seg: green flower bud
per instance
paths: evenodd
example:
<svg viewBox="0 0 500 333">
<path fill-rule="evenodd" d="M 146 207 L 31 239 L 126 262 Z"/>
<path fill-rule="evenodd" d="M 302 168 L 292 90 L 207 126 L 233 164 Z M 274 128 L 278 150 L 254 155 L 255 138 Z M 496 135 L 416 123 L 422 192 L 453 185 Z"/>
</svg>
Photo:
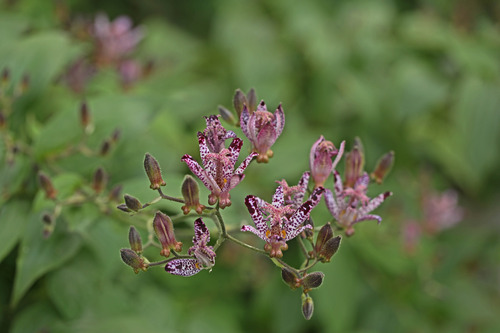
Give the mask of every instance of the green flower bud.
<svg viewBox="0 0 500 333">
<path fill-rule="evenodd" d="M 106 156 L 109 152 L 111 148 L 111 142 L 107 139 L 102 142 L 99 153 L 102 156 Z"/>
<path fill-rule="evenodd" d="M 328 240 L 332 238 L 333 236 L 333 231 L 330 222 L 329 222 L 323 226 L 320 230 L 318 234 L 315 246 L 315 253 L 319 253 Z"/>
<path fill-rule="evenodd" d="M 126 207 L 133 211 L 138 212 L 141 208 L 142 210 L 142 205 L 138 199 L 134 197 L 127 194 L 125 194 L 124 197 Z"/>
<path fill-rule="evenodd" d="M 247 99 L 243 92 L 239 89 L 238 88 L 235 92 L 235 94 L 233 100 L 233 104 L 239 119 L 241 115 L 243 109 L 243 105 L 248 104 Z"/>
<path fill-rule="evenodd" d="M 101 193 L 106 186 L 108 179 L 108 177 L 106 173 L 103 168 L 98 168 L 94 174 L 93 178 L 92 187 L 97 194 Z"/>
<path fill-rule="evenodd" d="M 149 264 L 146 259 L 140 256 L 134 251 L 130 249 L 121 249 L 120 251 L 121 257 L 123 262 L 134 269 L 134 271 L 136 274 L 141 270 L 146 271 L 149 265 Z"/>
<path fill-rule="evenodd" d="M 283 266 L 282 271 L 282 278 L 285 283 L 293 290 L 294 290 L 301 286 L 301 281 L 297 275 L 292 271 L 289 269 Z"/>
<path fill-rule="evenodd" d="M 57 192 L 54 188 L 51 180 L 46 174 L 41 171 L 38 174 L 38 179 L 40 187 L 42 188 L 45 193 L 46 197 L 47 198 L 55 201 Z"/>
<path fill-rule="evenodd" d="M 156 159 L 151 155 L 147 153 L 145 156 L 144 163 L 144 167 L 147 175 L 150 181 L 150 188 L 154 190 L 158 190 L 161 186 L 165 186 L 166 184 L 164 180 L 162 179 L 161 170 L 159 165 Z"/>
<path fill-rule="evenodd" d="M 170 250 L 172 249 L 175 251 L 182 251 L 182 243 L 176 241 L 172 222 L 169 216 L 159 211 L 154 216 L 153 225 L 155 233 L 162 246 L 161 255 L 167 257 L 170 255 Z"/>
<path fill-rule="evenodd" d="M 247 99 L 248 103 L 247 106 L 249 109 L 250 113 L 251 113 L 256 110 L 258 101 L 257 102 L 257 97 L 256 92 L 254 88 L 251 88 L 248 93 L 247 95 Z"/>
<path fill-rule="evenodd" d="M 129 242 L 132 250 L 136 252 L 137 254 L 141 254 L 143 250 L 142 246 L 142 242 L 140 234 L 134 226 L 131 226 L 129 230 Z"/>
<path fill-rule="evenodd" d="M 312 316 L 314 311 L 314 304 L 312 298 L 306 294 L 302 294 L 302 312 L 303 314 L 305 319 L 307 320 L 311 319 Z"/>
<path fill-rule="evenodd" d="M 325 263 L 326 262 L 330 262 L 331 258 L 337 251 L 340 245 L 341 240 L 341 236 L 336 236 L 336 237 L 329 239 L 324 245 L 321 250 L 318 254 L 318 258 L 321 262 Z"/>
<path fill-rule="evenodd" d="M 121 190 L 122 192 L 122 185 L 116 185 L 110 190 L 108 198 L 112 201 L 118 201 L 120 196 Z"/>
<path fill-rule="evenodd" d="M 364 169 L 364 151 L 363 146 L 360 139 L 357 136 L 354 140 L 354 144 L 352 150 L 346 154 L 345 161 L 345 187 L 353 187 L 357 180 L 362 174 Z"/>
<path fill-rule="evenodd" d="M 307 276 L 302 279 L 302 284 L 304 289 L 304 293 L 308 293 L 311 290 L 320 287 L 323 281 L 324 275 L 324 273 L 320 272 L 314 272 L 307 275 Z"/>
<path fill-rule="evenodd" d="M 218 106 L 218 110 L 222 118 L 228 123 L 234 126 L 239 124 L 236 120 L 234 116 L 229 110 L 224 107 L 220 105 Z"/>
</svg>

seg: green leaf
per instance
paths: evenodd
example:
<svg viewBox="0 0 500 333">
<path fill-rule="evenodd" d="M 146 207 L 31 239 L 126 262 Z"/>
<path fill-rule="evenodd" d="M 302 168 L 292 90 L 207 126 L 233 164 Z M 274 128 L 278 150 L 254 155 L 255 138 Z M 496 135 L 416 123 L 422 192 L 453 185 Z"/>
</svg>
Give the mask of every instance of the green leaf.
<svg viewBox="0 0 500 333">
<path fill-rule="evenodd" d="M 46 332 L 57 333 L 68 332 L 65 328 L 50 302 L 46 301 L 40 301 L 24 309 L 14 317 L 12 327 L 10 332 L 13 333 L 40 332 Z"/>
<path fill-rule="evenodd" d="M 3 206 L 0 210 L 0 227 L 1 231 L 0 236 L 0 263 L 17 243 L 24 231 L 25 224 L 29 218 L 30 204 L 23 201 L 12 201 L 3 205 Z"/>
<path fill-rule="evenodd" d="M 48 272 L 60 266 L 74 255 L 80 246 L 82 240 L 78 234 L 67 232 L 63 223 L 58 223 L 53 233 L 48 239 L 44 239 L 42 235 L 42 229 L 43 225 L 38 214 L 32 214 L 28 221 L 23 237 L 16 264 L 16 273 L 13 293 L 11 304 L 15 306 L 36 280 Z"/>
</svg>

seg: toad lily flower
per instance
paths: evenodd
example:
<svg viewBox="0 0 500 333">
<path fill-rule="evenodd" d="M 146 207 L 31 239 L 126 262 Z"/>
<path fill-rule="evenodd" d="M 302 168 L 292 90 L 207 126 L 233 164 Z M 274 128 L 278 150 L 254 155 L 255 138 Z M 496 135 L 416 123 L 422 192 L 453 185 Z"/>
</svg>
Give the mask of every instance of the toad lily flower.
<svg viewBox="0 0 500 333">
<path fill-rule="evenodd" d="M 323 136 L 322 136 L 312 145 L 310 153 L 310 168 L 312 177 L 316 188 L 324 185 L 324 183 L 332 171 L 333 171 L 343 155 L 345 145 L 345 141 L 341 142 L 339 149 L 335 148 L 334 144 L 330 141 L 325 140 Z M 332 163 L 332 157 L 336 156 L 334 161 Z"/>
<path fill-rule="evenodd" d="M 208 149 L 212 153 L 218 153 L 225 148 L 225 140 L 232 138 L 236 138 L 236 134 L 232 131 L 226 130 L 221 124 L 219 120 L 219 116 L 213 115 L 206 117 L 204 117 L 206 121 L 206 128 L 202 135 L 205 137 Z"/>
<path fill-rule="evenodd" d="M 284 112 L 280 103 L 274 114 L 268 111 L 265 102 L 262 100 L 258 106 L 256 111 L 252 112 L 248 111 L 248 106 L 244 105 L 241 115 L 240 124 L 242 130 L 245 135 L 252 143 L 252 150 L 258 153 L 257 161 L 265 163 L 274 155 L 270 148 L 275 142 L 282 132 L 285 121 Z"/>
<path fill-rule="evenodd" d="M 250 231 L 266 242 L 264 248 L 266 252 L 269 252 L 270 257 L 274 257 L 281 258 L 283 255 L 282 251 L 286 250 L 288 246 L 286 242 L 294 238 L 306 229 L 311 229 L 312 225 L 302 225 L 305 220 L 307 220 L 312 210 L 320 201 L 324 188 L 320 187 L 315 189 L 309 199 L 296 209 L 289 205 L 285 205 L 284 196 L 284 190 L 282 186 L 278 186 L 272 200 L 272 205 L 255 196 L 250 195 L 245 198 L 245 203 L 250 213 L 256 227 L 245 225 L 240 229 L 243 231 Z"/>
<path fill-rule="evenodd" d="M 298 184 L 294 186 L 289 186 L 285 179 L 275 182 L 283 187 L 284 197 L 284 201 L 286 205 L 291 205 L 292 208 L 296 209 L 302 204 L 305 193 L 306 192 L 310 176 L 310 172 L 306 170 L 303 174 Z"/>
<path fill-rule="evenodd" d="M 195 234 L 193 238 L 193 246 L 188 251 L 188 255 L 194 255 L 195 258 L 180 258 L 169 261 L 165 267 L 165 270 L 170 274 L 188 277 L 196 274 L 203 269 L 210 269 L 214 266 L 216 254 L 212 246 L 207 245 L 210 240 L 210 232 L 200 217 L 194 223 L 194 228 Z"/>
<path fill-rule="evenodd" d="M 190 155 L 185 154 L 180 161 L 184 161 L 190 169 L 203 183 L 211 192 L 208 198 L 209 205 L 214 205 L 219 200 L 220 209 L 230 206 L 231 204 L 229 191 L 239 184 L 244 177 L 243 173 L 252 160 L 257 154 L 252 152 L 240 165 L 235 171 L 234 168 L 239 156 L 243 141 L 238 138 L 234 138 L 231 144 L 228 148 L 223 148 L 218 152 L 211 151 L 205 135 L 199 131 L 198 136 L 200 155 L 203 164 L 203 168 Z"/>
<path fill-rule="evenodd" d="M 386 192 L 379 195 L 372 199 L 366 196 L 366 190 L 369 178 L 366 173 L 358 179 L 353 189 L 349 188 L 344 190 L 342 181 L 339 174 L 335 169 L 334 174 L 334 187 L 335 195 L 328 189 L 325 190 L 325 199 L 327 207 L 333 216 L 345 230 L 347 236 L 354 234 L 354 224 L 368 220 L 375 220 L 379 223 L 383 220 L 379 215 L 368 214 L 384 202 L 386 198 L 393 194 L 390 192 Z"/>
</svg>

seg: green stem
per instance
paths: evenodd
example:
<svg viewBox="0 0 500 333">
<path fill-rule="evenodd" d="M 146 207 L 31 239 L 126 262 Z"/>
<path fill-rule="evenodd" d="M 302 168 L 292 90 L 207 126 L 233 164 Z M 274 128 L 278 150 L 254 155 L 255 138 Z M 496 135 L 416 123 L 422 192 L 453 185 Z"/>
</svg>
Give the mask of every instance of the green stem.
<svg viewBox="0 0 500 333">
<path fill-rule="evenodd" d="M 232 236 L 228 234 L 226 234 L 226 238 L 233 242 L 242 246 L 249 249 L 259 253 L 263 254 L 267 256 L 267 252 L 266 252 L 263 250 L 255 247 L 237 239 Z"/>
<path fill-rule="evenodd" d="M 186 202 L 182 199 L 173 197 L 166 195 L 162 192 L 161 188 L 160 188 L 157 190 L 161 197 L 161 198 L 176 202 L 183 203 L 185 203 Z"/>
</svg>

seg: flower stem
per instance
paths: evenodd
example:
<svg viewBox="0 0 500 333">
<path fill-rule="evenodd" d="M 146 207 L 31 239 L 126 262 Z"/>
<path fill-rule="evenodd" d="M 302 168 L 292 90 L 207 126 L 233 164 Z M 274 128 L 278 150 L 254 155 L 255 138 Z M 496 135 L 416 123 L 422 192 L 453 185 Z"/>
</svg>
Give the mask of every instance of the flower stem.
<svg viewBox="0 0 500 333">
<path fill-rule="evenodd" d="M 161 188 L 160 188 L 157 190 L 160 195 L 162 199 L 166 199 L 172 201 L 178 202 L 180 203 L 184 203 L 186 202 L 182 199 L 173 197 L 166 195 L 162 192 Z"/>
</svg>

